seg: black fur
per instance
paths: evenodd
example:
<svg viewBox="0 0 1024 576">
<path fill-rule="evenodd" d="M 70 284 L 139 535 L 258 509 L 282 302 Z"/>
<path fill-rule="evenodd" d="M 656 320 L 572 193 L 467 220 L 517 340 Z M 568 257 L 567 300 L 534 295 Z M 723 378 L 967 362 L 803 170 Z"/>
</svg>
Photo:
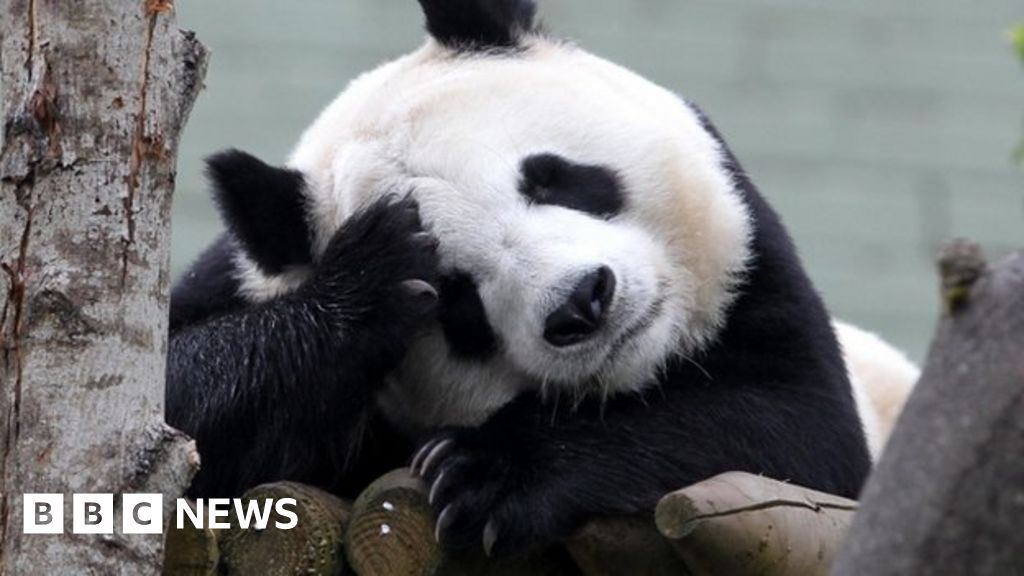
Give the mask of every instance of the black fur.
<svg viewBox="0 0 1024 576">
<path fill-rule="evenodd" d="M 619 179 L 615 172 L 605 167 L 577 164 L 555 154 L 538 154 L 527 157 L 522 163 L 521 172 L 520 191 L 530 202 L 545 205 L 555 205 L 587 213 L 604 218 L 609 218 L 619 213 L 623 208 L 624 200 Z"/>
<path fill-rule="evenodd" d="M 476 284 L 469 274 L 462 272 L 457 272 L 444 277 L 441 282 L 440 304 L 438 315 L 449 349 L 456 357 L 472 361 L 484 361 L 492 357 L 498 349 L 498 340 L 488 321 Z"/>
<path fill-rule="evenodd" d="M 426 448 L 443 447 L 429 469 L 421 471 L 429 483 L 443 476 L 433 503 L 441 521 L 442 540 L 452 547 L 479 546 L 487 533 L 494 554 L 514 553 L 566 539 L 587 517 L 621 514 L 650 514 L 659 498 L 667 492 L 726 471 L 742 470 L 788 481 L 846 497 L 856 497 L 869 470 L 870 460 L 841 355 L 825 308 L 803 270 L 790 239 L 780 221 L 730 154 L 728 165 L 754 218 L 755 230 L 752 248 L 756 256 L 741 293 L 718 340 L 701 357 L 675 363 L 642 395 L 590 400 L 575 408 L 547 403 L 530 394 L 502 408 L 479 428 L 443 430 Z"/>
<path fill-rule="evenodd" d="M 521 35 L 532 30 L 536 7 L 532 0 L 419 0 L 426 16 L 426 24 L 429 32 L 440 44 L 462 50 L 479 50 L 515 48 Z"/>
<path fill-rule="evenodd" d="M 217 315 L 231 312 L 243 307 L 245 303 L 238 293 L 239 283 L 235 276 L 235 258 L 241 247 L 227 231 L 215 240 L 188 269 L 172 290 L 170 305 L 170 332 L 174 333 L 186 326 Z"/>
<path fill-rule="evenodd" d="M 387 373 L 394 369 L 436 304 L 436 242 L 422 231 L 415 203 L 410 199 L 385 198 L 352 218 L 336 233 L 315 268 L 311 279 L 295 292 L 261 304 L 229 307 L 216 313 L 200 304 L 209 286 L 225 282 L 224 246 L 214 247 L 210 265 L 199 264 L 206 275 L 187 275 L 174 292 L 174 330 L 171 334 L 167 384 L 167 422 L 196 438 L 203 463 L 189 493 L 198 497 L 239 495 L 244 489 L 263 482 L 286 479 L 307 482 L 345 493 L 356 488 L 359 481 L 400 463 L 409 448 L 376 424 L 372 398 Z M 374 441 L 373 450 L 359 451 L 361 444 Z M 367 430 L 378 436 L 367 439 Z"/>
<path fill-rule="evenodd" d="M 296 171 L 273 167 L 246 153 L 236 150 L 227 150 L 207 159 L 207 172 L 214 184 L 215 200 L 228 227 L 263 271 L 268 274 L 279 274 L 287 267 L 309 263 L 311 251 L 310 243 L 311 237 L 306 221 L 306 200 L 303 193 L 304 183 L 302 175 Z"/>
</svg>

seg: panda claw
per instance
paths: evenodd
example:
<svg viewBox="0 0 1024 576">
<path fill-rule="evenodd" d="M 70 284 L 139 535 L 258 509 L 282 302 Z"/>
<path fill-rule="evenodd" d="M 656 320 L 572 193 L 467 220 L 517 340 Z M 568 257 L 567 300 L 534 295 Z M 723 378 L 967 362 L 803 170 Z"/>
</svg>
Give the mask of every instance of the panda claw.
<svg viewBox="0 0 1024 576">
<path fill-rule="evenodd" d="M 422 467 L 419 474 L 424 477 L 429 476 L 434 464 L 442 459 L 454 446 L 454 442 L 450 439 L 444 439 L 436 444 L 425 457 L 422 463 Z"/>
<path fill-rule="evenodd" d="M 433 235 L 427 232 L 417 232 L 412 235 L 413 242 L 420 246 L 432 248 L 436 248 L 437 242 Z"/>
<path fill-rule="evenodd" d="M 415 475 L 420 475 L 420 468 L 424 459 L 436 443 L 436 441 L 432 440 L 419 449 L 419 450 L 414 456 L 410 465 L 410 472 Z"/>
<path fill-rule="evenodd" d="M 482 537 L 484 552 L 489 559 L 492 555 L 493 550 L 498 538 L 498 529 L 493 518 L 488 520 L 484 528 Z"/>
<path fill-rule="evenodd" d="M 402 282 L 403 289 L 412 297 L 425 300 L 436 301 L 439 297 L 437 290 L 424 280 L 414 279 Z"/>
<path fill-rule="evenodd" d="M 448 505 L 442 510 L 437 519 L 434 532 L 435 542 L 441 544 L 441 535 L 452 523 L 454 519 L 452 516 L 452 505 Z"/>
<path fill-rule="evenodd" d="M 433 505 L 440 490 L 443 485 L 443 480 L 445 476 L 446 471 L 442 470 L 437 477 L 432 486 L 429 493 L 428 498 L 428 504 Z"/>
<path fill-rule="evenodd" d="M 393 205 L 396 205 L 406 203 L 416 203 L 410 192 L 405 193 L 403 194 L 396 191 L 391 191 L 386 194 L 387 202 Z"/>
</svg>

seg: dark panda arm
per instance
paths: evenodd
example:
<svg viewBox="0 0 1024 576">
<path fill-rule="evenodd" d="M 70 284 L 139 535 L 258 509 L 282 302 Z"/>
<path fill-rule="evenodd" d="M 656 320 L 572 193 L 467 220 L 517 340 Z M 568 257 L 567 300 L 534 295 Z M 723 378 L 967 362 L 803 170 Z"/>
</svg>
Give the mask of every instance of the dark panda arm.
<svg viewBox="0 0 1024 576">
<path fill-rule="evenodd" d="M 343 422 L 358 415 L 365 404 L 360 387 L 347 385 L 344 377 L 332 378 L 332 372 L 358 378 L 359 368 L 339 362 L 346 338 L 335 332 L 337 321 L 303 296 L 289 296 L 267 304 L 226 314 L 188 327 L 171 337 L 168 367 L 167 422 L 197 438 L 203 467 L 192 484 L 191 496 L 236 496 L 246 488 L 265 481 L 289 478 L 312 481 L 316 475 L 316 460 L 308 452 L 319 443 L 346 442 L 343 430 L 325 434 L 320 424 L 337 418 Z M 337 412 L 329 416 L 317 415 L 329 407 Z M 344 451 L 344 445 L 330 448 Z"/>
<path fill-rule="evenodd" d="M 854 407 L 842 395 L 824 392 L 812 398 L 815 382 L 803 381 L 779 386 L 761 379 L 756 386 L 717 377 L 712 384 L 697 370 L 683 368 L 660 387 L 651 389 L 641 396 L 623 396 L 587 402 L 575 408 L 547 406 L 534 396 L 523 396 L 499 411 L 479 429 L 449 431 L 425 446 L 416 463 L 430 484 L 442 540 L 453 547 L 479 546 L 481 542 L 496 553 L 511 553 L 565 539 L 588 518 L 605 515 L 650 514 L 658 500 L 666 493 L 726 471 L 743 469 L 842 495 L 855 496 L 870 465 L 863 446 Z"/>
<path fill-rule="evenodd" d="M 369 395 L 401 358 L 424 317 L 433 309 L 437 294 L 428 282 L 435 281 L 435 241 L 423 234 L 413 201 L 382 200 L 339 229 L 316 268 L 310 281 L 296 292 L 263 304 L 240 307 L 183 326 L 171 336 L 168 363 L 167 394 L 167 421 L 195 437 L 204 463 L 191 491 L 194 496 L 234 495 L 259 482 L 290 479 L 330 486 L 342 479 L 368 417 Z M 186 291 L 176 291 L 182 299 Z"/>
</svg>

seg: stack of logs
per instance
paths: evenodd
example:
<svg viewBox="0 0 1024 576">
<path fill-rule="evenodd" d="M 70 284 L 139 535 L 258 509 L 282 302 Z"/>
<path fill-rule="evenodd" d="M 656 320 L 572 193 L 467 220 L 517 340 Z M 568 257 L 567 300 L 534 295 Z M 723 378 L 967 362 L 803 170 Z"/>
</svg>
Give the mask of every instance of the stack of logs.
<svg viewBox="0 0 1024 576">
<path fill-rule="evenodd" d="M 165 576 L 262 575 L 266 576 L 305 574 L 377 576 L 551 576 L 558 575 L 607 576 L 623 574 L 667 576 L 717 574 L 744 575 L 827 574 L 854 512 L 855 502 L 746 473 L 728 473 L 664 496 L 653 517 L 603 519 L 589 523 L 562 547 L 515 560 L 489 560 L 482 553 L 454 555 L 444 552 L 434 539 L 434 519 L 422 484 L 405 470 L 395 470 L 370 485 L 352 504 L 309 486 L 282 482 L 249 490 L 244 499 L 295 498 L 298 523 L 294 529 L 243 530 L 234 523 L 229 530 L 187 528 L 168 532 L 164 572 Z"/>
</svg>

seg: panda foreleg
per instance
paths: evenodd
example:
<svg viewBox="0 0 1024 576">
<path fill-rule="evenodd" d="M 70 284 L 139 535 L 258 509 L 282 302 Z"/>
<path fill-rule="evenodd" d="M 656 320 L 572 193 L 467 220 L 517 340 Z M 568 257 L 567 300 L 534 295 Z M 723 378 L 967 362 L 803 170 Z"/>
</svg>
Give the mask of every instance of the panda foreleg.
<svg viewBox="0 0 1024 576">
<path fill-rule="evenodd" d="M 573 409 L 554 410 L 533 396 L 525 396 L 502 408 L 479 428 L 445 430 L 420 450 L 412 466 L 430 485 L 431 502 L 438 515 L 437 530 L 442 542 L 451 547 L 483 546 L 491 554 L 512 554 L 562 541 L 589 518 L 610 515 L 650 514 L 663 494 L 733 469 L 758 473 L 843 495 L 854 496 L 871 465 L 859 433 L 855 412 L 846 400 L 822 396 L 809 403 L 805 393 L 765 386 L 731 386 L 718 381 L 714 387 L 678 386 L 650 390 L 644 397 L 624 396 L 589 402 Z"/>
<path fill-rule="evenodd" d="M 329 487 L 339 484 L 357 456 L 354 452 L 370 419 L 371 397 L 388 372 L 398 364 L 421 324 L 435 307 L 436 242 L 422 231 L 414 201 L 389 198 L 352 218 L 337 232 L 315 268 L 312 278 L 296 291 L 264 303 L 248 306 L 184 327 L 172 335 L 169 347 L 167 382 L 167 421 L 196 438 L 203 465 L 191 488 L 192 496 L 235 495 L 258 483 L 291 479 Z"/>
</svg>

